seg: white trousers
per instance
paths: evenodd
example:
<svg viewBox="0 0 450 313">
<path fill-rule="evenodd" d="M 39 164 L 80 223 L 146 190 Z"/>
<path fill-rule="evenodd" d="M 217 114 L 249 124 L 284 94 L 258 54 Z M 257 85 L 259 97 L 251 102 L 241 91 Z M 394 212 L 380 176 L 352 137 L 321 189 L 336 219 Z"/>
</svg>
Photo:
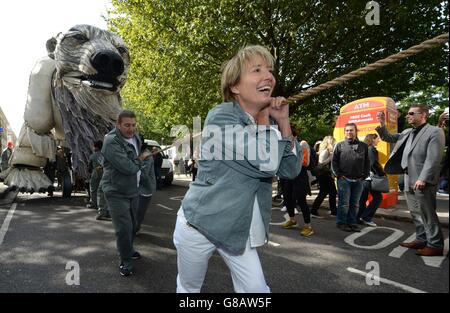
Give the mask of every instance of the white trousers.
<svg viewBox="0 0 450 313">
<path fill-rule="evenodd" d="M 267 286 L 256 249 L 250 247 L 250 241 L 247 240 L 246 248 L 243 254 L 239 255 L 233 255 L 217 247 L 213 244 L 204 236 L 195 229 L 187 224 L 186 220 L 183 215 L 178 215 L 176 225 L 173 237 L 173 241 L 177 250 L 177 263 L 178 267 L 177 284 L 177 293 L 199 293 L 200 291 L 207 271 L 209 259 L 216 249 L 223 259 L 230 270 L 235 292 L 240 293 L 269 293 L 271 289 Z"/>
</svg>

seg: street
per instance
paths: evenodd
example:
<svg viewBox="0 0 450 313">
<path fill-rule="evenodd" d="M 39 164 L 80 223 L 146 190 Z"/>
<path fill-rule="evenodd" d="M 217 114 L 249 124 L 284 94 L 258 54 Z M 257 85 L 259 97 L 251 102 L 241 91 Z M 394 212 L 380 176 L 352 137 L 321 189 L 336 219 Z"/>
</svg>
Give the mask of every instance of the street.
<svg viewBox="0 0 450 313">
<path fill-rule="evenodd" d="M 172 242 L 172 235 L 180 202 L 187 189 L 179 186 L 170 186 L 157 193 L 148 209 L 141 234 L 135 240 L 135 247 L 144 257 L 135 262 L 135 275 L 125 278 L 119 275 L 117 254 L 111 221 L 95 221 L 95 211 L 85 207 L 85 196 L 78 194 L 70 198 L 62 198 L 57 192 L 52 199 L 42 194 L 19 194 L 13 204 L 0 206 L 0 293 L 31 292 L 97 292 L 174 293 L 176 286 L 176 251 Z M 414 225 L 408 222 L 375 218 L 378 228 L 364 228 L 361 233 L 347 233 L 336 228 L 334 219 L 327 216 L 323 219 L 311 219 L 315 234 L 307 238 L 300 236 L 299 229 L 284 229 L 279 226 L 286 218 L 285 213 L 273 208 L 270 244 L 258 249 L 268 285 L 273 293 L 407 293 L 412 292 L 449 293 L 448 228 L 443 229 L 446 240 L 445 257 L 419 257 L 412 251 L 399 246 L 400 242 L 414 238 Z M 233 292 L 231 277 L 225 264 L 216 252 L 211 259 L 202 292 Z M 300 214 L 298 220 L 303 226 L 303 220 Z"/>
</svg>

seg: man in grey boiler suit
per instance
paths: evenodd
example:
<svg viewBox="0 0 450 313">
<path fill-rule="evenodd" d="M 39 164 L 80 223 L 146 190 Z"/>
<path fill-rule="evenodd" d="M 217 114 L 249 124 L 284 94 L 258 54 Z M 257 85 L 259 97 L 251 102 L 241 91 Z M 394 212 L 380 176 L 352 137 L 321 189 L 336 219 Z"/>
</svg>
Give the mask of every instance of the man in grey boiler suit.
<svg viewBox="0 0 450 313">
<path fill-rule="evenodd" d="M 438 185 L 441 161 L 445 142 L 445 138 L 442 129 L 428 124 L 427 120 L 429 113 L 427 106 L 423 104 L 412 104 L 407 114 L 407 120 L 414 128 L 405 129 L 401 134 L 390 134 L 386 129 L 384 112 L 379 112 L 377 118 L 381 125 L 376 129 L 382 140 L 396 144 L 385 166 L 385 171 L 389 174 L 405 174 L 405 193 L 407 204 L 416 227 L 416 239 L 411 242 L 402 242 L 401 246 L 417 250 L 416 254 L 424 256 L 443 256 L 444 240 L 443 235 L 436 211 L 436 194 Z"/>
</svg>

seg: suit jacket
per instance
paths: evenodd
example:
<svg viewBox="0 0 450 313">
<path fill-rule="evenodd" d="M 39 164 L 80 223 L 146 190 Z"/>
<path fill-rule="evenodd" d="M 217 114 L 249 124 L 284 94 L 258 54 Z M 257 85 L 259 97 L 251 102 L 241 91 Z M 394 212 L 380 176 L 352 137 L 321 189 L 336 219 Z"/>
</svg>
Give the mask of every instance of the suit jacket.
<svg viewBox="0 0 450 313">
<path fill-rule="evenodd" d="M 410 150 L 408 154 L 408 164 L 407 168 L 408 180 L 408 186 L 412 187 L 417 180 L 421 180 L 430 185 L 435 185 L 439 182 L 440 164 L 445 144 L 445 137 L 442 129 L 428 124 L 426 124 L 420 132 L 416 136 L 411 144 Z M 413 129 L 411 128 L 405 130 L 399 134 L 390 134 L 385 127 L 378 126 L 376 129 L 382 140 L 387 142 L 396 143 L 385 166 L 386 173 L 391 174 L 402 174 L 403 170 L 401 166 L 402 155 L 408 138 Z"/>
</svg>

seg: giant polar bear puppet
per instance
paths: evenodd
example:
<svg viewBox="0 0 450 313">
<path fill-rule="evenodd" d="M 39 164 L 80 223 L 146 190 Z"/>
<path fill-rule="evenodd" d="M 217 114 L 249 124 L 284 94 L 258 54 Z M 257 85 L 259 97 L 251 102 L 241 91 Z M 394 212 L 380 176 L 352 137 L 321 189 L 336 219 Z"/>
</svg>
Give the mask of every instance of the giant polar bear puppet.
<svg viewBox="0 0 450 313">
<path fill-rule="evenodd" d="M 120 37 L 107 31 L 88 25 L 76 25 L 67 32 L 62 33 L 47 41 L 48 56 L 39 60 L 31 72 L 23 123 L 11 162 L 12 167 L 3 175 L 6 185 L 24 192 L 45 192 L 53 184 L 42 172 L 41 167 L 46 166 L 47 159 L 54 160 L 57 144 L 68 147 L 72 153 L 72 170 L 80 177 L 88 177 L 87 166 L 93 143 L 97 140 L 102 140 L 105 134 L 113 128 L 121 107 L 120 91 L 126 80 L 130 62 L 128 49 Z"/>
</svg>

